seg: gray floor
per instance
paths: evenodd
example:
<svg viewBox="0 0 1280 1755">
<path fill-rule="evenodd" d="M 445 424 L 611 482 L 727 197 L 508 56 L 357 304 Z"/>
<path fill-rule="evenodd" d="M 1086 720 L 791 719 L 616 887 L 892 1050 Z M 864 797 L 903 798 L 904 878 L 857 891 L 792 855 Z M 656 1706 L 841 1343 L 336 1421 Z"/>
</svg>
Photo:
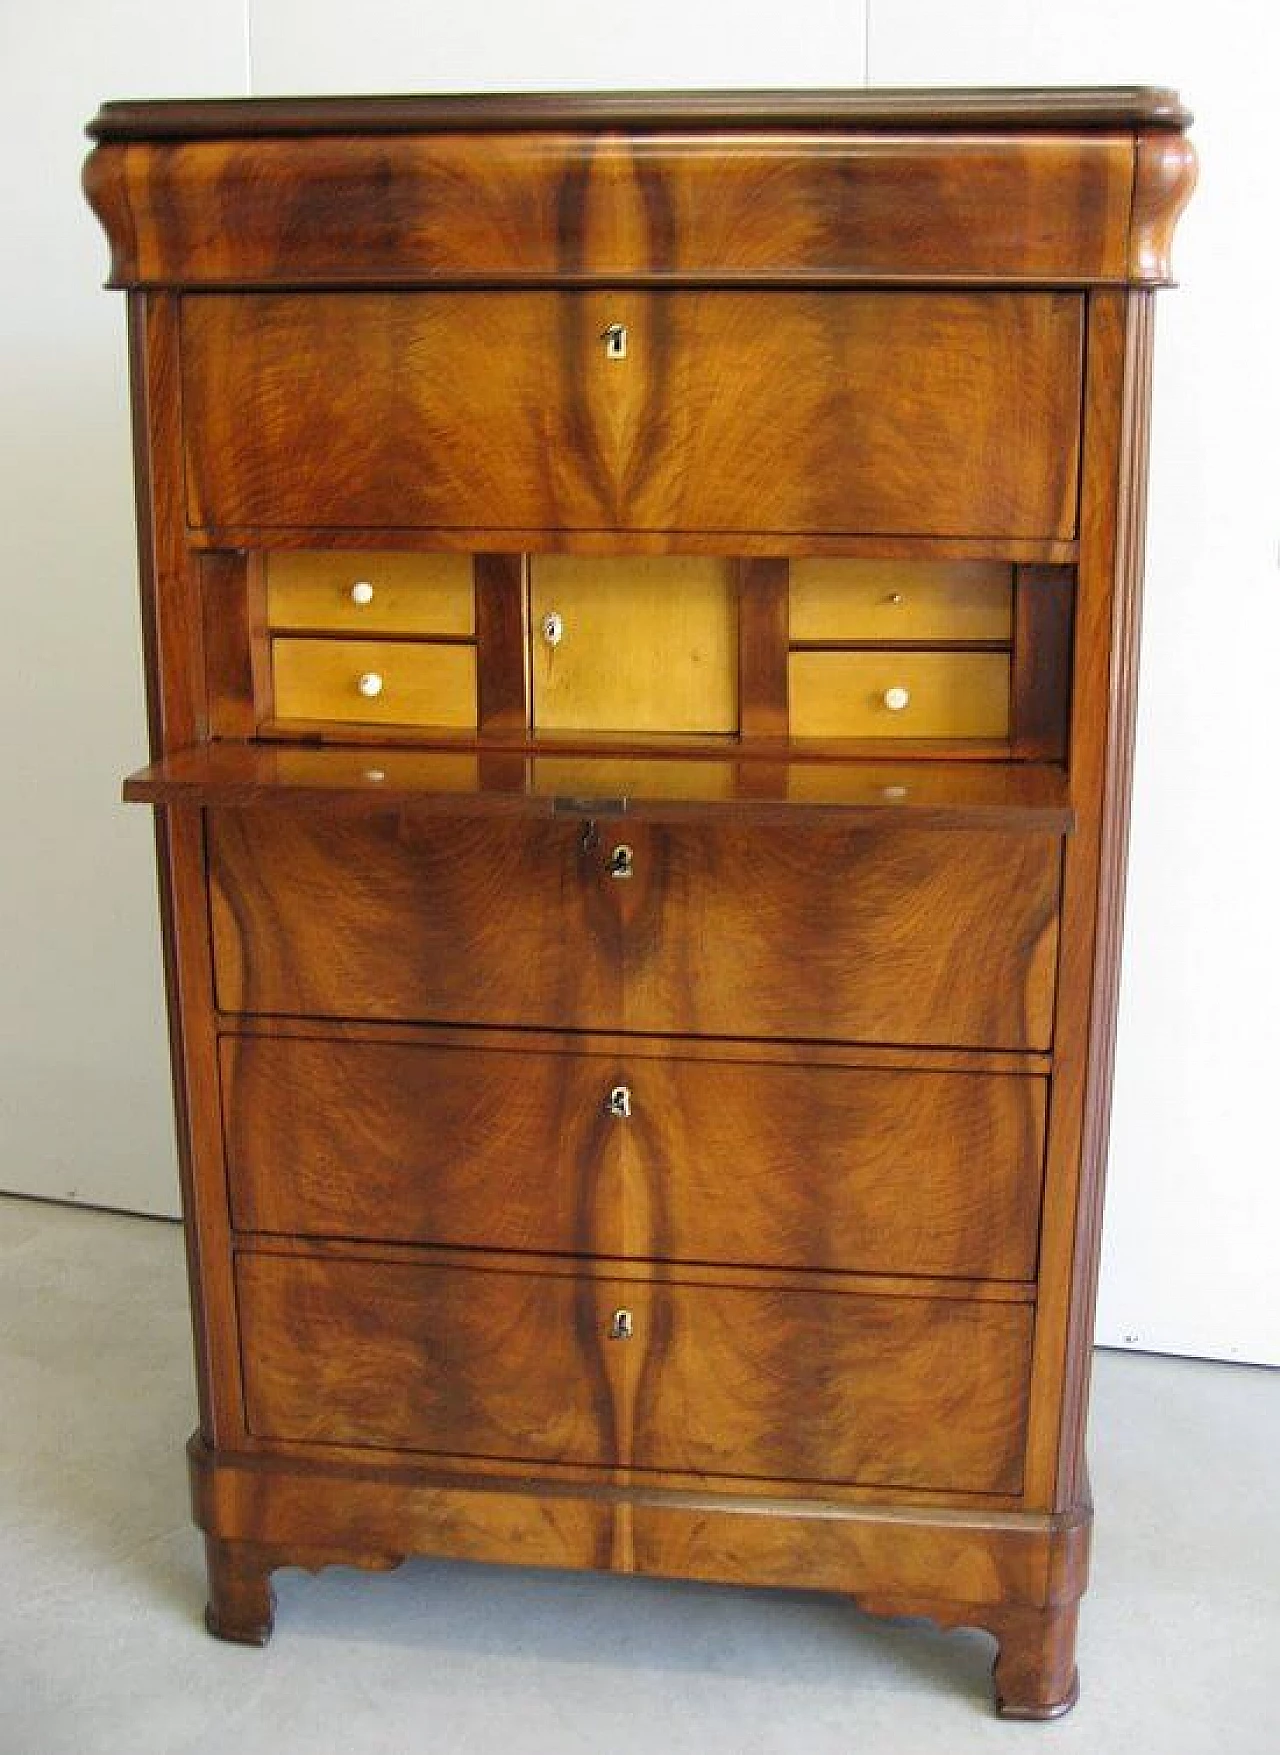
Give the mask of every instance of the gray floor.
<svg viewBox="0 0 1280 1755">
<path fill-rule="evenodd" d="M 1280 1749 L 1280 1508 L 1274 1482 L 1280 1445 L 1280 1373 L 1132 1355 L 1098 1355 L 1091 1453 L 1098 1512 L 1094 1581 L 1081 1624 L 1082 1702 L 1071 1718 L 1050 1726 L 1005 1725 L 991 1717 L 986 1636 L 878 1623 L 834 1599 L 418 1561 L 391 1575 L 280 1573 L 277 1635 L 265 1653 L 224 1646 L 203 1634 L 201 1561 L 186 1509 L 182 1442 L 194 1419 L 179 1232 L 171 1226 L 0 1198 L 0 1752 L 4 1755 L 216 1755 L 503 1751 L 503 1755 L 763 1755 L 767 1752 L 917 1755 L 1045 1746 L 1056 1752 L 1269 1755 Z"/>
</svg>

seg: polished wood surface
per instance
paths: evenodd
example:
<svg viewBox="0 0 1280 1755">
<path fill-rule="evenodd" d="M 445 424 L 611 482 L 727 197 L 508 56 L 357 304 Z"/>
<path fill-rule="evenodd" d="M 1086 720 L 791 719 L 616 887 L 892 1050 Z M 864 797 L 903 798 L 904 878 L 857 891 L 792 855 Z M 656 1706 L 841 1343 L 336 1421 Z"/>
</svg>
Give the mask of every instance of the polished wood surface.
<svg viewBox="0 0 1280 1755">
<path fill-rule="evenodd" d="M 997 562 L 936 562 L 800 559 L 790 566 L 788 635 L 791 642 L 920 642 L 933 645 L 976 641 L 1006 643 L 1012 638 L 1012 569 Z"/>
<path fill-rule="evenodd" d="M 595 293 L 352 293 L 213 295 L 183 300 L 182 322 L 189 520 L 215 527 L 507 527 L 898 532 L 949 536 L 1072 537 L 1075 527 L 1082 306 L 1079 296 L 1059 293 L 638 292 L 627 288 Z M 602 335 L 615 322 L 629 331 L 626 358 L 608 359 Z"/>
<path fill-rule="evenodd" d="M 544 1051 L 240 1035 L 222 1038 L 222 1091 L 233 1224 L 242 1231 L 705 1262 L 1029 1281 L 1035 1272 L 1047 1086 L 1042 1079 L 690 1059 L 673 1043 L 660 1059 L 604 1049 Z M 630 1114 L 609 1114 L 609 1096 L 625 1089 Z"/>
<path fill-rule="evenodd" d="M 335 551 L 279 550 L 265 556 L 267 622 L 273 629 L 340 632 L 358 636 L 374 633 L 409 635 L 471 635 L 475 628 L 473 569 L 470 557 L 462 554 L 419 554 L 401 551 Z"/>
<path fill-rule="evenodd" d="M 123 105 L 104 111 L 85 176 L 129 299 L 152 764 L 126 790 L 154 804 L 201 1412 L 191 1476 L 208 1565 L 210 1629 L 255 1643 L 271 1632 L 271 1572 L 436 1553 L 845 1592 L 872 1611 L 988 1630 L 1005 1715 L 1050 1718 L 1075 1700 L 1074 1640 L 1090 1523 L 1083 1435 L 1116 1000 L 1134 701 L 1152 299 L 1195 168 L 1169 93 L 658 94 Z M 465 666 L 464 723 L 433 722 L 434 683 L 407 722 L 373 722 L 397 664 Z M 290 694 L 294 655 L 343 679 L 382 674 L 353 717 L 344 688 Z M 860 725 L 870 677 L 908 690 L 899 738 Z M 947 709 L 922 736 L 931 668 Z M 567 621 L 555 648 L 538 643 L 552 608 Z"/>
<path fill-rule="evenodd" d="M 1024 1307 L 927 1300 L 615 1280 L 601 1275 L 545 1275 L 252 1254 L 238 1256 L 237 1277 L 244 1317 L 261 1339 L 245 1366 L 249 1428 L 261 1437 L 665 1470 L 803 1480 L 848 1480 L 997 1492 L 1016 1487 L 1021 1470 L 1019 1392 L 1029 1346 L 1030 1316 Z M 627 1338 L 610 1338 L 620 1311 L 631 1320 Z"/>
<path fill-rule="evenodd" d="M 789 657 L 790 726 L 795 737 L 936 738 L 1008 738 L 1010 719 L 1010 660 L 1007 653 L 900 650 L 850 650 L 794 650 Z"/>
<path fill-rule="evenodd" d="M 1039 1049 L 1050 1041 L 1055 973 L 1059 847 L 1052 838 L 814 829 L 797 838 L 762 842 L 752 830 L 730 826 L 545 824 L 472 820 L 432 826 L 394 815 L 327 821 L 296 813 L 217 812 L 209 819 L 209 871 L 218 1003 L 226 1011 L 652 1031 Z M 608 869 L 623 845 L 631 849 L 633 875 L 619 882 Z"/>
<path fill-rule="evenodd" d="M 732 562 L 709 557 L 608 557 L 534 556 L 530 563 L 530 622 L 532 634 L 532 721 L 538 729 L 651 732 L 736 732 L 739 724 L 736 568 Z M 547 617 L 557 617 L 562 627 L 552 640 L 546 631 Z"/>
<path fill-rule="evenodd" d="M 131 802 L 162 804 L 195 803 L 257 809 L 315 806 L 327 814 L 362 815 L 395 806 L 410 807 L 415 815 L 558 817 L 590 811 L 602 819 L 669 820 L 729 816 L 761 826 L 827 819 L 853 827 L 895 820 L 919 828 L 987 827 L 1007 833 L 1069 831 L 1073 820 L 1064 774 L 1055 765 L 927 760 L 812 760 L 790 754 L 658 756 L 650 752 L 530 754 L 524 749 L 419 750 L 215 743 L 176 753 L 126 779 L 123 795 Z"/>
</svg>

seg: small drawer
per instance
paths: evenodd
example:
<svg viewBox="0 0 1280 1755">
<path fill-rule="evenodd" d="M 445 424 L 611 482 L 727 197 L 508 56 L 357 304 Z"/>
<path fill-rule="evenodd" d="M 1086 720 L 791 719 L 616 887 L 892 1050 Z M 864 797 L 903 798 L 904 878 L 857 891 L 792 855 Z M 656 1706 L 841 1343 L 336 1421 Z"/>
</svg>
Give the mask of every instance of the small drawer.
<svg viewBox="0 0 1280 1755">
<path fill-rule="evenodd" d="M 731 733 L 738 725 L 737 597 L 734 563 L 714 557 L 582 557 L 534 556 L 530 564 L 533 639 L 533 715 L 537 729 L 626 732 Z"/>
<path fill-rule="evenodd" d="M 1032 1316 L 1029 1304 L 795 1289 L 650 1282 L 640 1279 L 245 1253 L 237 1261 L 237 1290 L 243 1331 L 256 1337 L 244 1357 L 248 1428 L 258 1438 L 697 1474 L 859 1483 L 985 1493 L 1021 1490 Z"/>
<path fill-rule="evenodd" d="M 474 631 L 473 560 L 468 554 L 423 554 L 387 551 L 275 551 L 265 557 L 267 620 L 271 629 L 470 636 Z"/>
<path fill-rule="evenodd" d="M 272 641 L 275 717 L 280 720 L 323 721 L 471 729 L 477 724 L 476 650 L 470 644 L 285 638 Z"/>
<path fill-rule="evenodd" d="M 933 739 L 1001 739 L 1009 736 L 1011 663 L 1008 653 L 889 651 L 799 650 L 789 654 L 790 725 L 794 737 L 928 738 Z"/>
<path fill-rule="evenodd" d="M 877 561 L 838 559 L 795 560 L 790 567 L 789 636 L 792 642 L 994 642 L 1008 644 L 1012 637 L 1013 605 L 1012 569 L 1004 563 Z"/>
</svg>

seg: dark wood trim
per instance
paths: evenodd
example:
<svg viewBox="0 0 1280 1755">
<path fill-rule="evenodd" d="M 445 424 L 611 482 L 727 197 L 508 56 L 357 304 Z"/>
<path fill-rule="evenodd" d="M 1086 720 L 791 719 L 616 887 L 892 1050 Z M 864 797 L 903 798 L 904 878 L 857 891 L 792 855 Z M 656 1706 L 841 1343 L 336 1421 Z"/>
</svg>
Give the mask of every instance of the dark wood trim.
<svg viewBox="0 0 1280 1755">
<path fill-rule="evenodd" d="M 1175 92 L 1164 87 L 1116 86 L 1112 87 L 930 88 L 604 92 L 560 92 L 191 100 L 120 100 L 104 103 L 85 131 L 93 141 L 255 138 L 268 135 L 527 131 L 572 129 L 681 130 L 788 127 L 807 129 L 891 128 L 943 132 L 978 128 L 997 131 L 1038 132 L 1142 126 L 1160 129 L 1183 129 L 1193 120 Z"/>
<path fill-rule="evenodd" d="M 1011 744 L 1016 759 L 1065 761 L 1070 702 L 1072 617 L 1074 602 L 1074 572 L 1070 569 L 1039 567 L 1015 568 Z"/>
<path fill-rule="evenodd" d="M 477 651 L 478 729 L 487 736 L 525 735 L 530 723 L 525 565 L 522 556 L 502 553 L 478 553 L 474 560 L 475 636 Z"/>
<path fill-rule="evenodd" d="M 1052 1056 L 1032 1051 L 903 1047 L 795 1042 L 783 1039 L 729 1039 L 543 1031 L 471 1025 L 458 1026 L 385 1023 L 326 1019 L 322 1024 L 305 1017 L 220 1013 L 215 1020 L 220 1035 L 282 1037 L 306 1040 L 363 1042 L 522 1054 L 528 1052 L 568 1054 L 616 1059 L 620 1053 L 636 1060 L 675 1058 L 719 1062 L 833 1066 L 880 1071 L 968 1072 L 986 1075 L 1045 1076 L 1051 1071 Z"/>
<path fill-rule="evenodd" d="M 756 532 L 685 532 L 547 529 L 499 530 L 470 527 L 290 527 L 208 526 L 188 532 L 192 548 L 381 549 L 502 553 L 635 554 L 703 554 L 795 558 L 809 556 L 858 559 L 993 560 L 1016 564 L 1073 564 L 1078 556 L 1078 542 L 1073 538 L 971 538 L 922 536 Z"/>
<path fill-rule="evenodd" d="M 247 580 L 247 557 L 240 551 L 210 551 L 196 557 L 200 583 L 209 731 L 213 739 L 240 739 L 253 737 L 258 717 L 254 688 L 253 639 L 250 622 Z"/>
<path fill-rule="evenodd" d="M 739 734 L 745 739 L 785 739 L 789 733 L 788 670 L 787 662 L 789 617 L 789 562 L 784 559 L 744 559 L 738 563 Z"/>
</svg>

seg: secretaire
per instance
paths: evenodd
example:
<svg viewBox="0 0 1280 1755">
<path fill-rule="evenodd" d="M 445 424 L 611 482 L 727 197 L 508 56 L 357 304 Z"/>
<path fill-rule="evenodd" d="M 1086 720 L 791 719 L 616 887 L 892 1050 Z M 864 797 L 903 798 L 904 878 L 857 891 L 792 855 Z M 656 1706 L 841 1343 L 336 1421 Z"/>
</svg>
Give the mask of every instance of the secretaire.
<svg viewBox="0 0 1280 1755">
<path fill-rule="evenodd" d="M 1195 166 L 1175 97 L 1137 89 L 252 101 L 106 105 L 85 176 L 129 310 L 152 763 L 125 790 L 155 807 L 201 1410 L 190 1458 L 216 1634 L 256 1642 L 270 1633 L 272 1569 L 436 1554 L 845 1592 L 870 1609 L 989 1629 L 1002 1710 L 1042 1718 L 1070 1706 L 1090 1515 L 1083 1438 L 1116 991 L 1134 697 L 1152 303 Z"/>
</svg>

